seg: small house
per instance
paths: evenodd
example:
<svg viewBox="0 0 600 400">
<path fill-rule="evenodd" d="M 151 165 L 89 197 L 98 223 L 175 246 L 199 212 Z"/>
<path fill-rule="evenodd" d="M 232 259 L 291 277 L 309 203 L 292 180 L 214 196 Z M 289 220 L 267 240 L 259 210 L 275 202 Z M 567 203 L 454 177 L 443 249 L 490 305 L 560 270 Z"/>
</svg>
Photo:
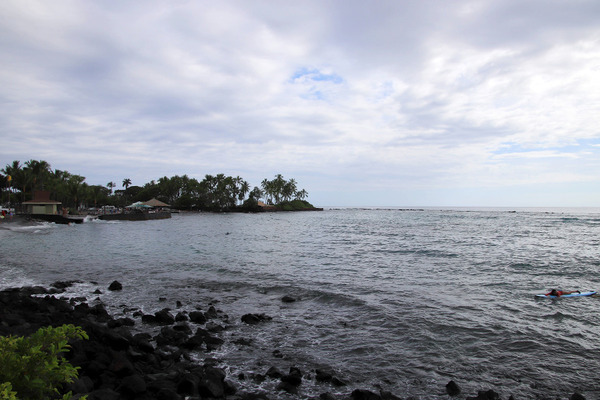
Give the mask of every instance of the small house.
<svg viewBox="0 0 600 400">
<path fill-rule="evenodd" d="M 40 214 L 49 215 L 58 214 L 58 206 L 62 205 L 62 203 L 58 201 L 50 200 L 50 191 L 35 191 L 33 200 L 23 202 L 22 204 L 24 208 L 25 213 L 30 214 Z"/>
</svg>

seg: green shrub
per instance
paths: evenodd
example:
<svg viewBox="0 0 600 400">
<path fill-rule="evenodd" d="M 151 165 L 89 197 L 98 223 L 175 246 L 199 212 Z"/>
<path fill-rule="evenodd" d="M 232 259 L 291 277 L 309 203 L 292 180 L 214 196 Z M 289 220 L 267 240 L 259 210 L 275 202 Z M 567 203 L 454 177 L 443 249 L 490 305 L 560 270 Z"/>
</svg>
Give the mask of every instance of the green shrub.
<svg viewBox="0 0 600 400">
<path fill-rule="evenodd" d="M 88 339 L 87 334 L 81 328 L 70 325 L 64 325 L 56 328 L 51 327 L 41 328 L 29 337 L 0 337 L 0 383 L 0 399 L 42 400 L 52 397 L 59 393 L 59 387 L 64 383 L 72 383 L 78 376 L 78 367 L 73 367 L 61 354 L 69 350 L 68 341 L 72 339 Z M 66 400 L 72 396 L 70 392 L 62 397 Z"/>
<path fill-rule="evenodd" d="M 281 202 L 278 206 L 278 208 L 284 211 L 298 211 L 306 209 L 312 209 L 315 207 L 307 201 L 303 200 L 293 200 L 291 201 L 287 201 Z"/>
<path fill-rule="evenodd" d="M 0 384 L 0 400 L 18 400 L 16 396 L 16 392 L 12 391 L 12 387 L 10 383 L 9 382 L 5 382 L 5 383 Z"/>
</svg>

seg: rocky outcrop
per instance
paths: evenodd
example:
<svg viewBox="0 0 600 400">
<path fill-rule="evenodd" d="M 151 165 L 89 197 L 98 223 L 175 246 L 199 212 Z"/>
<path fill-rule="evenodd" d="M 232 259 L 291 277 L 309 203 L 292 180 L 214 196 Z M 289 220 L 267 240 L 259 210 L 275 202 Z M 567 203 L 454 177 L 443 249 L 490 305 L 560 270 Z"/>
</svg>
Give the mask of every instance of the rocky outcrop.
<svg viewBox="0 0 600 400">
<path fill-rule="evenodd" d="M 262 322 L 264 322 L 272 320 L 272 317 L 268 316 L 263 313 L 264 314 L 246 314 L 241 317 L 242 322 L 253 325 Z"/>
<path fill-rule="evenodd" d="M 174 325 L 175 320 L 168 310 L 162 310 L 153 315 L 155 322 L 164 326 L 156 336 L 144 333 L 133 335 L 129 328 L 136 322 L 128 318 L 113 319 L 101 303 L 90 307 L 87 303 L 78 304 L 58 299 L 43 288 L 38 287 L 7 290 L 0 293 L 0 335 L 29 335 L 44 326 L 59 326 L 63 324 L 73 324 L 83 327 L 90 339 L 71 343 L 72 349 L 64 355 L 72 364 L 80 368 L 78 380 L 62 390 L 79 395 L 87 394 L 89 399 L 145 399 L 180 400 L 187 396 L 221 398 L 235 393 L 235 387 L 227 381 L 225 371 L 209 363 L 198 365 L 191 362 L 185 345 L 196 337 L 206 352 L 215 349 L 224 342 L 203 329 L 193 335 L 190 327 L 183 324 Z M 31 297 L 37 295 L 47 295 L 44 297 Z M 192 346 L 196 351 L 201 346 Z M 52 294 L 58 294 L 53 289 Z"/>
<path fill-rule="evenodd" d="M 347 385 L 330 367 L 319 367 L 305 374 L 293 365 L 286 374 L 274 366 L 269 367 L 264 375 L 253 373 L 237 373 L 238 380 L 252 379 L 258 383 L 272 379 L 276 393 L 257 393 L 239 392 L 228 378 L 225 369 L 219 368 L 210 354 L 226 343 L 220 334 L 228 328 L 228 317 L 211 305 L 206 312 L 181 310 L 174 316 L 168 307 L 148 316 L 136 311 L 137 319 L 125 317 L 113 318 L 101 303 L 89 305 L 84 298 L 70 299 L 56 298 L 73 282 L 60 282 L 47 289 L 39 286 L 0 291 L 0 335 L 29 335 L 41 327 L 71 324 L 83 327 L 90 339 L 71 343 L 72 349 L 64 355 L 74 365 L 80 368 L 78 379 L 67 387 L 62 388 L 63 392 L 72 391 L 75 396 L 87 395 L 89 400 L 148 400 L 219 399 L 238 400 L 280 398 L 280 393 L 293 398 L 305 398 L 301 390 L 307 379 L 326 388 L 335 388 L 335 393 Z M 383 391 L 375 392 L 365 389 L 348 389 L 350 393 L 346 395 L 332 394 L 326 391 L 318 397 L 325 400 L 395 400 L 400 398 L 391 393 Z M 272 317 L 258 313 L 243 315 L 242 322 L 253 325 L 270 321 Z M 464 397 L 471 400 L 497 400 L 501 397 L 492 390 L 485 390 L 472 397 Z M 462 393 L 457 383 L 451 381 L 444 387 L 448 396 L 457 396 Z M 252 346 L 252 339 L 232 338 L 231 345 L 237 345 L 242 352 L 244 346 Z M 193 362 L 190 351 L 204 353 L 204 363 Z M 586 400 L 580 393 L 571 395 L 570 400 Z M 436 395 L 441 392 L 438 387 L 431 392 Z M 145 326 L 152 329 L 139 333 Z M 278 350 L 272 350 L 275 357 Z M 137 328 L 134 335 L 132 327 Z"/>
<path fill-rule="evenodd" d="M 115 280 L 109 285 L 108 290 L 113 291 L 119 291 L 123 289 L 122 284 L 119 282 Z"/>
</svg>

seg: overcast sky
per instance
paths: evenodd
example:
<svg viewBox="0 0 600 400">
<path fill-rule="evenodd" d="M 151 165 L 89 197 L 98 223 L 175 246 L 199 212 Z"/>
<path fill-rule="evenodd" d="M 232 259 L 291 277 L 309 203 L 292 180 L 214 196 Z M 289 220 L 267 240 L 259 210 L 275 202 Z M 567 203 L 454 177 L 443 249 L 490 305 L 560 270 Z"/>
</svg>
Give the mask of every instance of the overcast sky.
<svg viewBox="0 0 600 400">
<path fill-rule="evenodd" d="M 240 175 L 253 186 L 280 173 L 309 192 L 309 202 L 321 206 L 600 206 L 600 2 L 596 0 L 340 1 L 62 1 L 3 0 L 0 4 L 0 168 L 15 160 L 46 160 L 54 168 L 85 176 L 88 184 L 120 183 L 129 177 L 136 186 L 164 176 L 185 175 L 202 180 L 206 174 Z"/>
</svg>

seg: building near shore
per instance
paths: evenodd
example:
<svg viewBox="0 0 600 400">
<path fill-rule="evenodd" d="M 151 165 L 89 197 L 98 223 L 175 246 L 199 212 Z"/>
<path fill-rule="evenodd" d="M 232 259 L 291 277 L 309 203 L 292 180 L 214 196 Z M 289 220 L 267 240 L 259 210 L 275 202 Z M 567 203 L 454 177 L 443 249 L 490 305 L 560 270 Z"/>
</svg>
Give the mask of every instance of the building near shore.
<svg viewBox="0 0 600 400">
<path fill-rule="evenodd" d="M 23 211 L 27 214 L 34 214 L 51 215 L 58 214 L 58 207 L 62 205 L 61 202 L 50 199 L 50 191 L 35 191 L 33 196 L 33 200 L 23 202 L 22 205 L 24 207 Z"/>
</svg>

